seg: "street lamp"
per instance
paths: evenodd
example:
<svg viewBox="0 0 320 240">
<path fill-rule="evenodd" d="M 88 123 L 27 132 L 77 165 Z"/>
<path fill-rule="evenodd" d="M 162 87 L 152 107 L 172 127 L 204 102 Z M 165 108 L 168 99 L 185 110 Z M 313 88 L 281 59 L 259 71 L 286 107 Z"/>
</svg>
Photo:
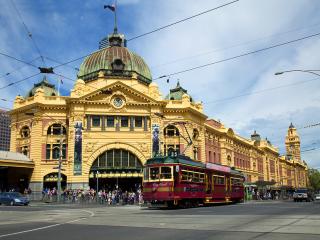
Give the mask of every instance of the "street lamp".
<svg viewBox="0 0 320 240">
<path fill-rule="evenodd" d="M 295 70 L 290 70 L 278 72 L 275 73 L 275 75 L 281 75 L 285 73 L 296 72 L 303 72 L 312 74 L 318 76 L 320 76 L 320 74 L 316 72 L 320 72 L 320 70 L 307 70 L 293 69 Z"/>
</svg>

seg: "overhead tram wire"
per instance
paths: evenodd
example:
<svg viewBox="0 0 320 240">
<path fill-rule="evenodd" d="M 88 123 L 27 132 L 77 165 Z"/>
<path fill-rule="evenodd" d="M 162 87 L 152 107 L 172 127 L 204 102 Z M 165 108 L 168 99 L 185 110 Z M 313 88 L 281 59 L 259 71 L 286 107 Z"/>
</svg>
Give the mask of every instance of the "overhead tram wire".
<svg viewBox="0 0 320 240">
<path fill-rule="evenodd" d="M 316 81 L 320 79 L 320 78 L 314 78 L 309 80 L 297 82 L 291 84 L 283 85 L 271 88 L 264 89 L 257 91 L 249 93 L 245 93 L 229 97 L 215 100 L 206 102 L 203 103 L 205 104 L 209 104 L 221 102 L 228 101 L 245 96 L 253 95 L 263 93 L 269 91 L 271 91 L 279 89 L 293 86 L 303 84 L 310 82 Z"/>
<path fill-rule="evenodd" d="M 1 55 L 14 60 L 25 64 L 36 68 L 38 69 L 38 66 L 35 65 L 29 62 L 22 60 L 10 55 L 0 52 L 0 56 Z"/>
<path fill-rule="evenodd" d="M 191 19 L 197 17 L 198 17 L 205 14 L 213 11 L 224 7 L 235 3 L 241 1 L 239 0 L 234 0 L 236 1 L 229 2 L 227 3 L 214 8 L 210 9 L 207 10 L 194 15 L 177 21 L 164 26 L 158 28 L 153 30 L 139 35 L 131 38 L 126 41 L 131 41 L 141 37 L 148 35 L 153 33 L 164 29 L 175 25 Z"/>
<path fill-rule="evenodd" d="M 57 64 L 64 64 L 58 61 L 48 57 L 43 57 L 50 61 L 55 62 Z M 78 72 L 79 70 L 79 68 L 73 66 L 65 65 L 67 67 L 74 70 L 74 71 Z"/>
<path fill-rule="evenodd" d="M 14 70 L 10 72 L 8 72 L 0 76 L 0 79 L 4 77 L 6 77 L 12 74 L 13 73 L 14 73 L 24 68 L 25 67 L 27 67 L 25 65 L 21 67 Z M 39 59 L 41 57 L 38 57 L 34 59 L 29 62 L 30 63 L 31 63 Z"/>
<path fill-rule="evenodd" d="M 247 45 L 259 41 L 263 40 L 277 37 L 285 35 L 289 33 L 291 33 L 307 29 L 316 27 L 320 25 L 320 23 L 319 23 L 308 26 L 297 28 L 277 34 L 268 35 L 246 41 L 245 42 L 237 43 L 227 46 L 221 48 L 211 49 L 210 51 L 200 52 L 197 54 L 189 56 L 178 58 L 168 62 L 158 64 L 158 65 L 151 66 L 151 69 L 160 67 L 175 63 L 182 61 L 191 59 L 211 54 L 213 53 L 227 50 L 241 46 Z"/>
<path fill-rule="evenodd" d="M 221 8 L 232 4 L 240 1 L 241 0 L 236 0 L 219 6 L 199 13 L 194 15 L 177 21 L 172 23 L 158 28 L 153 30 L 139 35 L 131 38 L 126 41 L 131 41 L 141 37 L 148 35 L 153 33 L 164 29 L 172 26 L 197 17 L 213 11 Z M 92 53 L 85 55 L 69 61 L 58 65 L 53 67 L 54 69 L 68 64 L 79 60 L 84 58 L 92 54 Z"/>
<path fill-rule="evenodd" d="M 22 79 L 8 84 L 4 86 L 0 87 L 0 91 L 1 90 L 14 85 L 27 80 L 40 74 L 42 73 L 39 73 L 41 72 L 37 73 L 33 75 Z"/>
<path fill-rule="evenodd" d="M 46 68 L 46 65 L 43 55 L 42 55 L 40 50 L 33 37 L 31 32 L 28 28 L 22 17 L 22 16 L 19 11 L 14 2 L 14 0 L 11 0 L 12 5 L 16 12 L 26 31 L 28 35 L 29 38 L 31 39 L 36 50 L 40 56 L 43 63 Z"/>
<path fill-rule="evenodd" d="M 161 76 L 154 79 L 153 80 L 170 77 L 176 75 L 183 73 L 193 71 L 202 68 L 206 67 L 220 63 L 225 62 L 243 57 L 257 53 L 262 52 L 275 48 L 293 43 L 307 39 L 318 36 L 320 35 L 320 33 L 316 33 L 316 34 L 309 35 L 304 37 L 292 40 L 277 44 L 267 47 L 253 51 L 248 52 L 243 54 L 238 55 L 228 58 L 213 62 L 202 65 L 201 65 L 187 69 L 186 69 L 176 72 L 164 75 Z"/>
</svg>

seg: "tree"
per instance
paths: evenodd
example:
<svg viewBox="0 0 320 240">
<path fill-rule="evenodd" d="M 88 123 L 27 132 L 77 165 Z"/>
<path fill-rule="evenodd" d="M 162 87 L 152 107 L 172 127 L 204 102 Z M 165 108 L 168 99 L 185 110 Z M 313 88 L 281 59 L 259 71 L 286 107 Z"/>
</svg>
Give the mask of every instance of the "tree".
<svg viewBox="0 0 320 240">
<path fill-rule="evenodd" d="M 309 183 L 311 188 L 315 191 L 319 191 L 320 189 L 320 172 L 316 169 L 309 169 L 308 171 Z"/>
</svg>

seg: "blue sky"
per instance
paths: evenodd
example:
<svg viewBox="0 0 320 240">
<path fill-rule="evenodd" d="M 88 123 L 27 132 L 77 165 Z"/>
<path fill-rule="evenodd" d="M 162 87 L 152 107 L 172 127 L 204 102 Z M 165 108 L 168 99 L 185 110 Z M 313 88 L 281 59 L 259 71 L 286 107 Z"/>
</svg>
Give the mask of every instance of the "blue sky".
<svg viewBox="0 0 320 240">
<path fill-rule="evenodd" d="M 320 122 L 320 81 L 315 76 L 305 73 L 290 73 L 278 76 L 273 75 L 276 71 L 295 69 L 320 69 L 320 36 L 274 49 L 177 75 L 171 77 L 169 85 L 165 79 L 156 80 L 164 96 L 176 83 L 177 79 L 196 101 L 203 101 L 207 116 L 223 121 L 226 127 L 231 127 L 240 135 L 247 138 L 255 129 L 264 138 L 266 137 L 284 153 L 284 141 L 287 129 L 291 121 L 297 127 L 301 137 L 302 149 L 306 150 L 320 147 L 320 127 L 303 127 Z M 320 32 L 320 2 L 316 0 L 241 0 L 236 3 L 147 36 L 128 42 L 128 47 L 143 57 L 151 69 L 154 78 L 207 63 L 221 60 L 252 51 Z M 112 4 L 112 0 L 68 0 L 14 0 L 14 1 L 42 54 L 48 67 L 58 65 L 52 59 L 59 62 L 65 62 L 97 50 L 99 41 L 113 30 L 113 13 L 103 9 L 103 4 Z M 118 0 L 118 30 L 130 38 L 170 23 L 229 2 L 225 0 Z M 0 0 L 0 52 L 28 61 L 36 59 L 33 63 L 38 66 L 42 65 L 39 55 L 22 24 L 10 0 Z M 0 78 L 0 87 L 34 74 L 39 70 L 0 55 L 0 76 L 13 71 L 10 75 Z M 39 75 L 26 81 L 0 91 L 1 97 L 12 101 L 17 94 L 25 95 L 35 82 L 40 81 L 43 76 Z M 301 155 L 311 167 L 320 168 L 320 148 L 319 150 L 305 152 Z M 82 59 L 64 67 L 58 68 L 54 71 L 75 80 L 76 72 L 73 68 L 80 66 Z M 61 90 L 62 94 L 67 95 L 69 90 L 73 85 L 73 81 L 65 80 Z M 0 101 L 0 107 L 10 108 L 13 103 Z M 51 82 L 56 83 L 58 78 L 49 76 Z"/>
</svg>

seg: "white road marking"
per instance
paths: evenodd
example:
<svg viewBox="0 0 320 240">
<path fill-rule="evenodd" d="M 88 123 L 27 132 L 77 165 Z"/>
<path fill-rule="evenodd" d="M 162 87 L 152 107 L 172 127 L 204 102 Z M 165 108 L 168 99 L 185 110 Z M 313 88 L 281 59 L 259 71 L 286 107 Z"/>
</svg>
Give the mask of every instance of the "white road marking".
<svg viewBox="0 0 320 240">
<path fill-rule="evenodd" d="M 13 233 L 6 234 L 0 235 L 0 238 L 16 235 L 25 233 L 37 231 L 54 227 L 60 226 L 62 225 L 71 223 L 76 222 L 87 219 L 87 218 L 92 217 L 95 215 L 92 211 L 85 210 L 81 210 L 81 211 L 89 213 L 91 215 L 88 217 L 84 217 L 73 220 L 68 221 L 63 223 L 54 224 L 38 228 L 31 229 L 17 232 Z"/>
</svg>

